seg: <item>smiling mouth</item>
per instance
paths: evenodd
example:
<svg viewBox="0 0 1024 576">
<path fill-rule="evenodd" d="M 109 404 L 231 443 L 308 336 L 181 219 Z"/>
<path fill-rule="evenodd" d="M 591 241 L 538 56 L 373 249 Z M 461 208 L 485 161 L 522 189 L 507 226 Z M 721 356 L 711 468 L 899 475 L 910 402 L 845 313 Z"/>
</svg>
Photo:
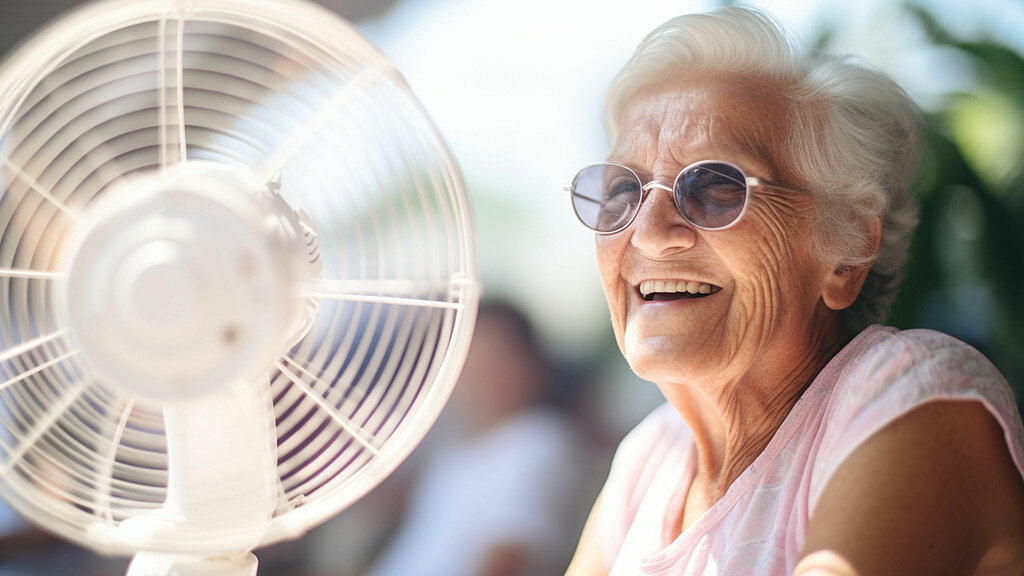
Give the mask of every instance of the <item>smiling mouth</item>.
<svg viewBox="0 0 1024 576">
<path fill-rule="evenodd" d="M 673 281 L 652 280 L 640 282 L 639 291 L 645 301 L 661 301 L 702 298 L 720 291 L 720 287 L 705 283 L 693 281 Z"/>
</svg>

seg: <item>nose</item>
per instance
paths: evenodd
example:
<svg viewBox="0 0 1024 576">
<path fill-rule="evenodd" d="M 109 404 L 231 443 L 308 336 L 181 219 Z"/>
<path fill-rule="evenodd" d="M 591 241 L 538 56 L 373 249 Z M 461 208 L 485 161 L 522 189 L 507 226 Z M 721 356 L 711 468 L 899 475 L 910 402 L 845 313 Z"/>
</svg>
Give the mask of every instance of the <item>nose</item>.
<svg viewBox="0 0 1024 576">
<path fill-rule="evenodd" d="M 653 180 L 644 187 L 647 192 L 647 197 L 641 204 L 638 212 L 631 226 L 632 230 L 631 244 L 641 252 L 652 258 L 668 256 L 692 248 L 697 240 L 697 232 L 682 216 L 676 207 L 672 188 Z"/>
</svg>

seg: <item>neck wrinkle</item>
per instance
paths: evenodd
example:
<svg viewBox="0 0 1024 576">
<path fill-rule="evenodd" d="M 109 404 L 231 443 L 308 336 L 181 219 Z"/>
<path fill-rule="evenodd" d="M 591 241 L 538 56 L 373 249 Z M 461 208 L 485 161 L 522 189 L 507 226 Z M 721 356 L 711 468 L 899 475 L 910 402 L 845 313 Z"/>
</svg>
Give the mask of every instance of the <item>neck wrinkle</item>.
<svg viewBox="0 0 1024 576">
<path fill-rule="evenodd" d="M 837 325 L 830 322 L 813 334 L 811 342 L 819 343 L 791 370 L 759 370 L 757 365 L 741 378 L 727 384 L 717 396 L 709 397 L 704 387 L 662 387 L 662 391 L 686 422 L 694 438 L 697 453 L 696 472 L 691 482 L 691 489 L 702 493 L 694 496 L 708 508 L 724 496 L 729 488 L 766 448 L 801 396 L 828 362 L 850 340 Z"/>
</svg>

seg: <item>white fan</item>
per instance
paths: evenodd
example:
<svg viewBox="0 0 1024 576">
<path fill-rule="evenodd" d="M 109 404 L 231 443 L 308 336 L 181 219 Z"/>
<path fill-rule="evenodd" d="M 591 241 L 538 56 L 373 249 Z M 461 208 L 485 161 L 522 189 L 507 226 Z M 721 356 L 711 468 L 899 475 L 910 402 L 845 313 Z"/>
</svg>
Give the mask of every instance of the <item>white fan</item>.
<svg viewBox="0 0 1024 576">
<path fill-rule="evenodd" d="M 254 548 L 301 535 L 365 494 L 394 469 L 420 441 L 446 402 L 468 347 L 478 296 L 470 215 L 457 169 L 437 132 L 393 66 L 346 23 L 324 8 L 294 0 L 110 0 L 81 7 L 31 38 L 0 69 L 0 495 L 26 517 L 64 538 L 106 554 L 136 554 L 128 574 L 255 574 Z"/>
</svg>

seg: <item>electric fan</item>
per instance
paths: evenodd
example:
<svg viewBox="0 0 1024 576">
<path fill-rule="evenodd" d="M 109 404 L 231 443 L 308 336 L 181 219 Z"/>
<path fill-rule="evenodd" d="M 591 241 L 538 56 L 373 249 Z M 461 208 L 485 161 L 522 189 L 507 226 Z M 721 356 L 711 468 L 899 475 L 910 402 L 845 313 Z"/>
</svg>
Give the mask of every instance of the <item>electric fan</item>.
<svg viewBox="0 0 1024 576">
<path fill-rule="evenodd" d="M 301 535 L 372 489 L 406 457 L 433 424 L 452 388 L 469 344 L 478 296 L 471 221 L 458 170 L 435 129 L 395 68 L 349 25 L 324 8 L 295 0 L 110 0 L 78 8 L 31 38 L 0 69 L 0 494 L 24 516 L 60 536 L 105 554 L 135 555 L 128 574 L 255 574 L 257 547 Z"/>
</svg>

